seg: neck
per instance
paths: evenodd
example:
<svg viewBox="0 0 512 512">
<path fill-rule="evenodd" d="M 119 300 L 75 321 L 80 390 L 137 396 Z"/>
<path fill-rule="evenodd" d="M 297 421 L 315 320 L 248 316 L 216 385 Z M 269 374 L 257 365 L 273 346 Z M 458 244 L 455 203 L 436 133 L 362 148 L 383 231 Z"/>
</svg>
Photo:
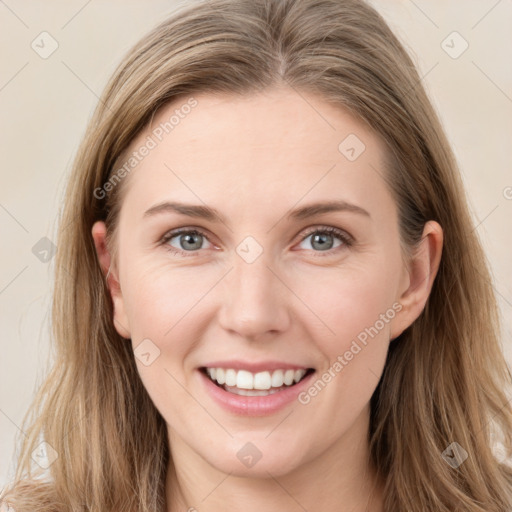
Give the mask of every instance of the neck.
<svg viewBox="0 0 512 512">
<path fill-rule="evenodd" d="M 255 478 L 222 472 L 207 462 L 187 445 L 174 433 L 170 432 L 169 438 L 173 460 L 166 476 L 167 512 L 222 512 L 226 510 L 243 510 L 247 512 L 268 512 L 318 510 L 325 512 L 383 512 L 383 495 L 384 481 L 370 463 L 367 437 L 369 412 L 366 408 L 348 432 L 321 454 L 288 473 L 276 475 L 270 470 L 266 472 L 266 476 Z"/>
</svg>

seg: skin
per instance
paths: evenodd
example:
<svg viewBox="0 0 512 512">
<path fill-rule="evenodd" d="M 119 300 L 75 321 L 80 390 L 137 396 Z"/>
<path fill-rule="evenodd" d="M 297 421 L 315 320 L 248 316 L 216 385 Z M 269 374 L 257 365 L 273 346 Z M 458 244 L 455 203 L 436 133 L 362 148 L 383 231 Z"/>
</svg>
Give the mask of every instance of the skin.
<svg viewBox="0 0 512 512">
<path fill-rule="evenodd" d="M 244 97 L 206 93 L 194 96 L 199 103 L 137 166 L 123 182 L 123 199 L 114 245 L 117 250 L 115 261 L 105 246 L 105 224 L 97 221 L 92 232 L 101 266 L 107 274 L 117 331 L 135 348 L 148 337 L 161 353 L 149 367 L 136 360 L 142 382 L 166 422 L 173 459 L 167 475 L 167 511 L 294 511 L 305 510 L 340 511 L 382 511 L 383 481 L 368 461 L 369 402 L 382 373 L 389 344 L 418 317 L 426 303 L 440 261 L 443 237 L 441 227 L 433 221 L 426 223 L 421 245 L 409 262 L 402 257 L 396 205 L 382 177 L 385 145 L 365 124 L 319 97 L 283 87 Z M 226 359 L 286 361 L 315 369 L 321 376 L 346 352 L 357 335 L 372 325 L 395 303 L 402 308 L 306 406 L 296 401 L 274 414 L 260 417 L 242 416 L 227 411 L 205 394 L 197 368 L 210 361 Z M 169 212 L 144 217 L 146 210 L 166 200 L 212 206 L 224 217 L 225 224 Z M 341 199 L 366 209 L 370 216 L 347 211 L 326 213 L 300 220 L 285 219 L 290 210 L 315 202 Z M 314 228 L 336 227 L 354 238 L 351 246 L 327 235 L 332 248 L 324 252 L 313 242 Z M 206 236 L 192 252 L 179 236 L 159 244 L 165 233 L 180 227 L 200 228 Z M 128 153 L 139 148 L 154 127 L 168 118 L 185 100 L 166 105 L 130 146 Z M 349 134 L 355 134 L 367 147 L 355 161 L 349 161 L 337 148 Z M 264 251 L 253 263 L 247 263 L 235 250 L 246 236 L 252 236 Z M 251 469 L 243 466 L 236 454 L 247 442 L 253 443 L 263 456 Z M 168 251 L 170 243 L 187 255 L 181 256 Z"/>
</svg>

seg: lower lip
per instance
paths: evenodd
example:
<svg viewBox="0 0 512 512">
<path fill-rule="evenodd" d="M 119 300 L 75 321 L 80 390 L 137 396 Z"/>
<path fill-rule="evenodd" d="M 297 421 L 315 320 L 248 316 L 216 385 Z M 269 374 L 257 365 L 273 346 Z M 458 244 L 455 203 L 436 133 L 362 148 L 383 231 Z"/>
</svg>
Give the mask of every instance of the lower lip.
<svg viewBox="0 0 512 512">
<path fill-rule="evenodd" d="M 205 385 L 207 392 L 215 401 L 225 409 L 234 414 L 250 416 L 261 416 L 270 415 L 283 409 L 288 405 L 296 400 L 300 392 L 307 388 L 311 379 L 315 373 L 314 372 L 302 379 L 299 383 L 272 394 L 265 396 L 243 396 L 228 392 L 216 384 L 207 376 L 203 372 L 198 370 L 198 372 Z"/>
</svg>

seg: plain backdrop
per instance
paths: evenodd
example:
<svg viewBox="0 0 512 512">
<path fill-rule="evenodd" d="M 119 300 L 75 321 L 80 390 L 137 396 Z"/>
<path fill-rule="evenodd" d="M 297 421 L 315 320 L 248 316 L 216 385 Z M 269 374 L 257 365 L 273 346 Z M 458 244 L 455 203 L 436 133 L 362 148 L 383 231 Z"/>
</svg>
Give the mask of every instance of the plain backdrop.
<svg viewBox="0 0 512 512">
<path fill-rule="evenodd" d="M 82 135 L 104 85 L 125 52 L 145 33 L 169 14 L 179 3 L 174 1 L 57 0 L 50 2 L 19 0 L 0 1 L 0 86 L 1 152 L 0 224 L 1 236 L 0 289 L 1 348 L 0 357 L 0 488 L 6 483 L 13 471 L 15 435 L 23 436 L 22 419 L 46 371 L 49 352 L 49 312 L 52 284 L 52 248 L 67 175 Z M 510 54 L 512 39 L 512 2 L 507 0 L 385 0 L 371 2 L 384 16 L 412 55 L 419 68 L 422 80 L 442 120 L 457 157 L 469 196 L 475 227 L 485 247 L 492 270 L 503 323 L 503 349 L 509 365 L 512 360 L 512 274 L 510 269 L 512 250 L 512 60 Z"/>
</svg>

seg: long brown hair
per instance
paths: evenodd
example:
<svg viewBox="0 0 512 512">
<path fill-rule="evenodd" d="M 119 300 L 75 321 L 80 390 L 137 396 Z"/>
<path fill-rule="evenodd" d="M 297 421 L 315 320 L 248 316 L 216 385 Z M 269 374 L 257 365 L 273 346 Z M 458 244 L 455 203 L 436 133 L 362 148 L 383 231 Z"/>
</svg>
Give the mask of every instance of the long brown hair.
<svg viewBox="0 0 512 512">
<path fill-rule="evenodd" d="M 386 177 L 398 205 L 401 241 L 409 249 L 419 241 L 426 220 L 437 220 L 444 229 L 443 258 L 428 301 L 420 317 L 390 345 L 384 373 L 371 400 L 370 444 L 372 461 L 386 481 L 384 510 L 392 512 L 503 512 L 512 506 L 512 469 L 492 451 L 499 440 L 507 458 L 512 459 L 512 410 L 504 391 L 512 382 L 500 345 L 499 320 L 488 265 L 473 227 L 457 165 L 439 121 L 427 97 L 413 62 L 379 14 L 361 0 L 211 0 L 184 8 L 149 33 L 130 52 L 114 74 L 99 103 L 77 155 L 67 190 L 58 240 L 52 325 L 56 360 L 27 417 L 28 425 L 15 480 L 3 496 L 18 512 L 41 511 L 150 512 L 165 510 L 165 476 L 170 460 L 165 423 L 150 400 L 138 375 L 131 346 L 116 333 L 112 321 L 112 305 L 90 233 L 96 220 L 107 220 L 110 232 L 114 231 L 124 182 L 103 197 L 98 192 L 115 172 L 119 157 L 161 106 L 179 97 L 188 98 L 201 91 L 245 94 L 284 84 L 299 92 L 312 92 L 366 121 L 388 146 Z M 43 438 L 57 455 L 45 480 L 30 455 Z M 461 446 L 469 456 L 456 468 L 447 463 L 446 450 L 452 456 Z"/>
</svg>

